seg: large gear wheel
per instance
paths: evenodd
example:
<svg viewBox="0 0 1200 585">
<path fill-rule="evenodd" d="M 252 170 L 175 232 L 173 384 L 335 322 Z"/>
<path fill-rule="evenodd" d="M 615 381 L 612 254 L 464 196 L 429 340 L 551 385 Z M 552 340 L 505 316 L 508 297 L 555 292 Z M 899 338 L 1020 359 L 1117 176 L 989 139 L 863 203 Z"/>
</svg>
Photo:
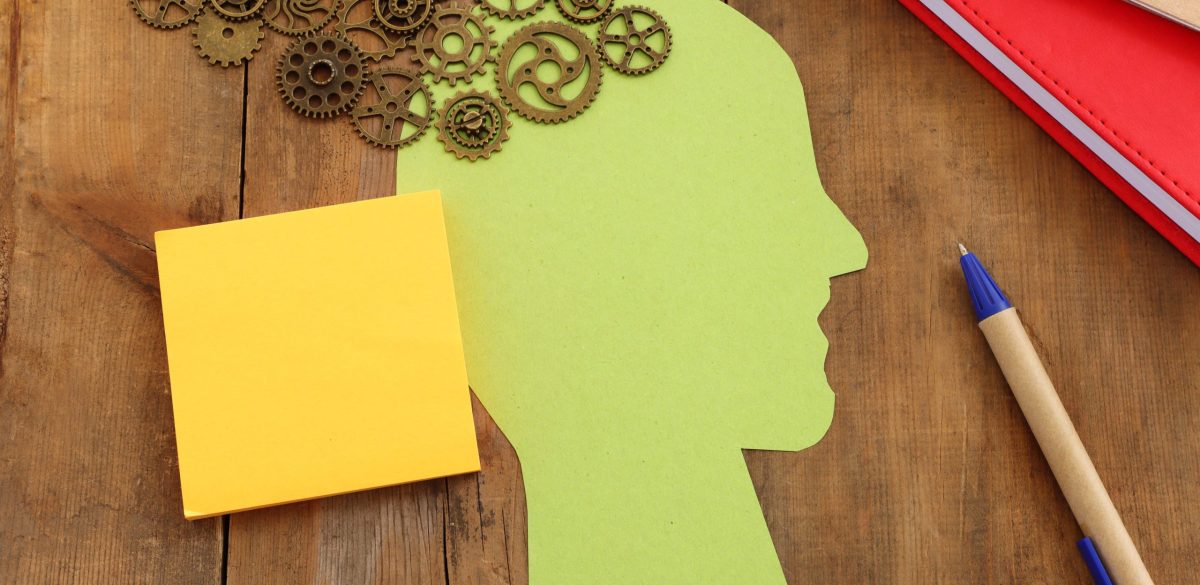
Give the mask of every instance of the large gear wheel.
<svg viewBox="0 0 1200 585">
<path fill-rule="evenodd" d="M 201 11 L 205 0 L 130 0 L 130 4 L 139 18 L 147 24 L 156 28 L 168 30 L 183 26 L 193 21 Z"/>
<path fill-rule="evenodd" d="M 657 69 L 666 61 L 672 46 L 671 30 L 663 17 L 652 9 L 641 6 L 627 6 L 619 9 L 609 16 L 599 27 L 597 46 L 601 56 L 613 69 L 628 75 L 644 75 Z"/>
<path fill-rule="evenodd" d="M 520 116 L 536 122 L 555 124 L 571 120 L 589 108 L 600 90 L 602 75 L 600 55 L 590 40 L 579 30 L 561 23 L 546 22 L 530 25 L 516 32 L 505 44 L 501 51 L 497 67 L 497 87 L 506 104 Z M 536 102 L 531 102 L 528 95 L 522 95 L 520 88 L 528 84 L 536 90 Z M 519 63 L 513 60 L 520 53 L 532 55 Z M 544 79 L 547 71 L 552 71 L 556 78 Z M 520 51 L 526 47 L 533 47 L 533 51 Z M 541 67 L 548 63 L 554 64 L 553 68 Z M 576 55 L 573 59 L 565 55 Z"/>
<path fill-rule="evenodd" d="M 397 68 L 376 70 L 369 76 L 366 90 L 351 113 L 354 125 L 359 134 L 370 143 L 386 148 L 399 149 L 414 143 L 422 137 L 432 121 L 434 113 L 430 88 L 422 81 L 419 75 Z"/>
<path fill-rule="evenodd" d="M 405 36 L 415 35 L 429 20 L 434 11 L 433 0 L 374 0 L 375 19 L 387 29 Z"/>
<path fill-rule="evenodd" d="M 285 50 L 279 62 L 277 72 L 277 86 L 285 102 L 296 111 L 308 117 L 327 118 L 341 114 L 352 108 L 362 91 L 367 74 L 364 56 L 358 48 L 346 39 L 331 34 L 319 34 L 298 39 Z"/>
<path fill-rule="evenodd" d="M 257 19 L 235 22 L 227 20 L 210 11 L 205 11 L 197 18 L 193 27 L 193 43 L 200 55 L 212 64 L 224 67 L 239 66 L 251 59 L 260 47 L 265 34 L 262 30 L 263 22 Z"/>
<path fill-rule="evenodd" d="M 569 20 L 581 24 L 588 24 L 597 22 L 604 18 L 613 7 L 614 0 L 556 0 L 557 7 L 562 15 Z"/>
<path fill-rule="evenodd" d="M 258 14 L 262 9 L 267 0 L 209 0 L 213 8 L 222 16 L 230 20 L 238 21 L 250 18 Z"/>
<path fill-rule="evenodd" d="M 545 5 L 546 0 L 476 0 L 484 11 L 495 17 L 507 20 L 521 20 L 532 16 L 540 11 Z"/>
<path fill-rule="evenodd" d="M 411 35 L 402 34 L 383 26 L 375 17 L 375 0 L 342 0 L 341 7 L 338 11 L 335 29 L 339 34 L 355 43 L 363 52 L 367 59 L 378 62 L 383 59 L 394 57 L 396 53 L 409 45 Z"/>
<path fill-rule="evenodd" d="M 292 36 L 298 36 L 318 31 L 325 27 L 335 16 L 339 0 L 265 0 L 262 16 L 267 27 L 281 34 Z"/>
<path fill-rule="evenodd" d="M 416 53 L 413 58 L 420 64 L 422 72 L 431 74 L 435 84 L 447 79 L 451 86 L 483 73 L 487 63 L 495 60 L 493 52 L 498 44 L 491 39 L 496 30 L 486 23 L 481 15 L 474 14 L 470 6 L 462 7 L 452 5 L 441 7 L 434 13 L 429 25 L 414 38 Z"/>
<path fill-rule="evenodd" d="M 446 102 L 439 115 L 439 138 L 443 143 L 447 152 L 453 153 L 459 159 L 467 159 L 474 162 L 480 158 L 489 158 L 496 152 L 500 151 L 504 142 L 509 138 L 508 132 L 511 127 L 505 108 L 495 97 L 489 94 L 471 90 L 457 95 Z"/>
</svg>

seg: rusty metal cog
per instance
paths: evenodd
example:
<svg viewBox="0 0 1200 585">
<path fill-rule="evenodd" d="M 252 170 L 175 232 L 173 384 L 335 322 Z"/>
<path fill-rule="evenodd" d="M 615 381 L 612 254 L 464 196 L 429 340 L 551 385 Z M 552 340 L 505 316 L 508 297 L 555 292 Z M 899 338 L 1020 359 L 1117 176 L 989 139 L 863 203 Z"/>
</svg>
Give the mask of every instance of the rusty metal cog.
<svg viewBox="0 0 1200 585">
<path fill-rule="evenodd" d="M 212 6 L 221 16 L 234 21 L 247 19 L 253 17 L 261 11 L 264 5 L 266 0 L 210 0 Z"/>
<path fill-rule="evenodd" d="M 556 0 L 557 7 L 562 15 L 569 20 L 582 24 L 594 23 L 604 18 L 613 7 L 614 0 Z"/>
<path fill-rule="evenodd" d="M 156 28 L 163 29 L 174 29 L 186 25 L 196 18 L 201 11 L 205 0 L 130 0 L 130 4 L 139 18 L 144 22 Z"/>
<path fill-rule="evenodd" d="M 210 11 L 205 11 L 197 18 L 193 27 L 193 43 L 200 55 L 212 64 L 224 67 L 239 66 L 252 58 L 255 52 L 261 47 L 260 43 L 266 34 L 262 31 L 263 23 L 260 19 L 254 19 L 235 22 L 227 20 Z"/>
<path fill-rule="evenodd" d="M 457 95 L 446 102 L 439 115 L 439 138 L 444 144 L 446 150 L 460 159 L 466 158 L 473 162 L 481 158 L 490 158 L 492 154 L 501 150 L 503 143 L 509 139 L 508 131 L 512 127 L 504 107 L 492 94 L 471 90 Z"/>
<path fill-rule="evenodd" d="M 279 33 L 292 36 L 297 36 L 319 31 L 333 19 L 338 5 L 338 0 L 266 0 L 262 15 L 266 26 Z"/>
<path fill-rule="evenodd" d="M 484 11 L 492 16 L 508 20 L 521 20 L 532 16 L 541 10 L 545 5 L 546 0 L 476 0 Z"/>
<path fill-rule="evenodd" d="M 382 25 L 375 17 L 375 0 L 342 0 L 341 7 L 338 11 L 335 29 L 339 34 L 355 43 L 363 52 L 367 59 L 378 62 L 383 59 L 394 57 L 396 53 L 408 46 L 411 35 L 398 33 Z"/>
<path fill-rule="evenodd" d="M 447 79 L 451 86 L 477 75 L 482 74 L 487 63 L 495 60 L 493 51 L 498 44 L 491 39 L 496 30 L 486 23 L 481 15 L 474 14 L 470 6 L 460 7 L 451 5 L 438 8 L 428 26 L 415 37 L 414 44 L 416 51 L 414 58 L 420 65 L 423 72 L 432 74 L 435 84 Z"/>
<path fill-rule="evenodd" d="M 317 118 L 325 118 L 338 115 L 351 109 L 362 91 L 367 74 L 364 56 L 356 46 L 347 40 L 331 34 L 320 34 L 298 39 L 285 50 L 278 64 L 276 79 L 277 86 L 285 102 L 296 111 L 306 116 Z"/>
<path fill-rule="evenodd" d="M 532 121 L 555 124 L 571 120 L 589 108 L 601 88 L 602 70 L 600 56 L 592 42 L 580 31 L 565 24 L 545 22 L 528 26 L 516 32 L 505 44 L 501 51 L 497 68 L 497 87 L 506 104 L 518 114 Z M 519 90 L 528 83 L 536 90 L 536 102 L 532 102 Z M 526 47 L 533 47 L 533 51 L 523 52 L 531 56 L 519 62 L 513 59 Z M 553 72 L 554 79 L 542 79 L 548 71 Z M 554 64 L 552 68 L 541 67 L 548 63 Z"/>
<path fill-rule="evenodd" d="M 641 6 L 625 6 L 612 13 L 599 27 L 597 47 L 603 60 L 616 70 L 627 75 L 643 75 L 658 69 L 668 57 L 672 46 L 671 30 L 663 17 L 652 9 Z"/>
<path fill-rule="evenodd" d="M 407 36 L 411 36 L 417 33 L 429 20 L 433 13 L 433 0 L 374 0 L 375 19 L 386 28 L 396 33 Z"/>
<path fill-rule="evenodd" d="M 423 82 L 418 74 L 396 68 L 377 70 L 369 76 L 366 90 L 351 113 L 355 128 L 364 139 L 373 144 L 387 148 L 402 148 L 416 142 L 421 138 L 432 121 L 434 113 L 430 88 Z"/>
</svg>

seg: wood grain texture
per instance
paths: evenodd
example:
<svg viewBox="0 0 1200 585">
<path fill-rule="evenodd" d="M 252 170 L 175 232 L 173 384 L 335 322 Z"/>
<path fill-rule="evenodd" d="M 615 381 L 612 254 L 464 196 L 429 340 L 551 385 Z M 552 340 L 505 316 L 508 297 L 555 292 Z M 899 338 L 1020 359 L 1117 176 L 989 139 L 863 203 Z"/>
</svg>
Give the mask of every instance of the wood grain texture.
<svg viewBox="0 0 1200 585">
<path fill-rule="evenodd" d="M 1200 335 L 1200 315 L 1188 302 L 1200 284 L 1200 273 L 896 2 L 736 1 L 731 3 L 776 36 L 794 59 L 805 84 L 818 161 L 826 189 L 863 233 L 872 251 L 869 269 L 833 282 L 833 300 L 821 319 L 831 342 L 828 371 L 839 398 L 835 424 L 824 442 L 805 452 L 746 454 L 789 583 L 1088 583 L 1072 546 L 1079 533 L 968 310 L 952 244 L 961 238 L 979 252 L 1013 293 L 1085 442 L 1159 583 L 1188 583 L 1191 553 L 1200 545 L 1200 460 L 1200 364 L 1186 350 Z M 395 157 L 362 144 L 345 118 L 314 122 L 289 111 L 274 91 L 274 62 L 287 40 L 272 34 L 246 70 L 213 69 L 194 56 L 186 31 L 158 32 L 143 26 L 121 2 L 0 0 L 0 68 L 8 80 L 0 86 L 0 375 L 0 583 L 519 585 L 527 583 L 523 489 L 517 455 L 476 401 L 484 473 L 234 515 L 229 519 L 228 562 L 223 568 L 221 521 L 184 522 L 181 517 L 151 233 L 161 229 L 390 195 Z"/>
<path fill-rule="evenodd" d="M 0 579 L 0 583 L 171 583 L 211 585 L 220 579 L 222 538 L 219 521 L 188 523 L 182 517 L 152 235 L 158 229 L 236 218 L 241 132 L 242 84 L 238 73 L 199 67 L 187 33 L 168 35 L 143 26 L 124 2 L 5 0 L 0 8 L 5 81 L 3 90 L 3 211 L 0 215 L 0 307 Z"/>
</svg>

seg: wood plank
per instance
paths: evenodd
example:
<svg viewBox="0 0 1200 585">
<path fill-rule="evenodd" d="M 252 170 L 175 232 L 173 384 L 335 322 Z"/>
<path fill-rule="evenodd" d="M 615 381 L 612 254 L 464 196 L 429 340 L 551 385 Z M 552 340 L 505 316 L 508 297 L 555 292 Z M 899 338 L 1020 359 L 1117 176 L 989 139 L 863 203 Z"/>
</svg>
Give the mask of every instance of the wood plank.
<svg viewBox="0 0 1200 585">
<path fill-rule="evenodd" d="M 737 0 L 732 3 L 776 36 L 794 58 L 806 87 L 819 164 L 827 190 L 862 231 L 873 254 L 868 271 L 833 282 L 833 300 L 821 320 L 832 342 L 827 370 L 839 400 L 835 423 L 825 442 L 800 454 L 750 453 L 748 459 L 790 583 L 1090 583 L 1073 549 L 1078 530 L 979 332 L 973 327 L 952 244 L 961 238 L 982 253 L 1018 302 L 1085 441 L 1158 582 L 1189 582 L 1187 559 L 1200 543 L 1200 466 L 1193 449 L 1200 441 L 1200 365 L 1181 344 L 1200 335 L 1200 315 L 1189 302 L 1200 284 L 1200 273 L 973 70 L 896 2 L 755 2 Z"/>
<path fill-rule="evenodd" d="M 0 299 L 0 453 L 0 583 L 171 583 L 212 585 L 220 582 L 222 536 L 219 520 L 187 523 L 182 515 L 152 236 L 154 230 L 235 218 L 239 188 L 242 82 L 240 74 L 210 68 L 195 57 L 188 31 L 160 32 L 141 24 L 125 2 L 9 0 L 0 7 L 0 27 L 7 33 L 1 57 L 7 77 L 3 98 L 3 211 L 0 215 Z"/>
</svg>

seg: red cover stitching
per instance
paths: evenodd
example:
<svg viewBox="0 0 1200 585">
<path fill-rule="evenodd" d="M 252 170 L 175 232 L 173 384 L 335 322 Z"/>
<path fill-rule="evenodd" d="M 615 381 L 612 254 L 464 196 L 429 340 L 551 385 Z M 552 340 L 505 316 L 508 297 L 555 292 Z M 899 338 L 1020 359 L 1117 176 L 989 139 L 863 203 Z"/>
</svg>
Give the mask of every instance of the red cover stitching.
<svg viewBox="0 0 1200 585">
<path fill-rule="evenodd" d="M 1138 159 L 1159 173 L 1162 177 L 1173 185 L 1189 199 L 1200 205 L 1200 196 L 1194 195 L 1145 156 L 1141 151 L 1117 133 L 1117 131 L 1109 126 L 1078 98 L 1072 95 L 1069 89 L 1062 85 L 1047 71 L 1025 55 L 1024 51 L 1015 45 L 1013 41 L 992 26 L 988 20 L 977 10 L 968 4 L 968 0 L 958 0 L 963 7 L 972 12 L 984 26 L 1018 52 L 1022 60 L 1049 80 L 1068 97 L 1087 113 L 1088 117 L 1135 153 Z"/>
</svg>

